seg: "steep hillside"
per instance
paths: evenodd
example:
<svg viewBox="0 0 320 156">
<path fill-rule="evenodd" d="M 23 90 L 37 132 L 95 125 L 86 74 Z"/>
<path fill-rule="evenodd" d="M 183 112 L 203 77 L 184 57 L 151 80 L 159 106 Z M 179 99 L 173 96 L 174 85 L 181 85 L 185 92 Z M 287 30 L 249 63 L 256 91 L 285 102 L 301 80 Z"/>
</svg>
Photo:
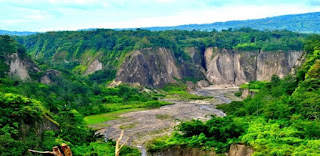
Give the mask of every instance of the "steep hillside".
<svg viewBox="0 0 320 156">
<path fill-rule="evenodd" d="M 141 85 L 149 87 L 164 87 L 166 84 L 175 83 L 177 82 L 176 79 L 192 78 L 197 81 L 197 80 L 201 80 L 205 79 L 204 75 L 201 71 L 199 67 L 185 63 L 177 63 L 177 60 L 174 55 L 171 51 L 165 48 L 146 48 L 142 50 L 135 51 L 126 58 L 120 68 L 117 74 L 116 83 L 122 82 L 127 83 L 138 83 Z"/>
<path fill-rule="evenodd" d="M 272 74 L 287 75 L 300 56 L 291 51 L 301 51 L 304 39 L 307 35 L 295 33 L 287 31 L 260 31 L 247 28 L 236 30 L 230 30 L 219 32 L 215 31 L 211 32 L 195 31 L 170 31 L 154 32 L 146 30 L 131 30 L 123 31 L 105 30 L 101 29 L 92 31 L 60 32 L 51 32 L 23 37 L 17 37 L 17 40 L 25 46 L 33 58 L 41 63 L 58 69 L 62 69 L 80 75 L 87 76 L 92 80 L 102 83 L 110 82 L 115 79 L 117 83 L 138 83 L 145 86 L 152 87 L 162 87 L 177 80 L 197 82 L 197 81 L 208 79 L 211 83 L 222 84 L 238 84 L 258 79 L 265 72 L 269 74 L 266 79 L 270 79 Z M 215 54 L 208 54 L 210 47 L 215 47 L 222 50 L 215 59 Z M 223 57 L 235 61 L 223 62 L 227 64 L 213 63 Z M 265 65 L 266 63 L 274 61 L 273 58 L 281 57 L 271 65 Z M 277 53 L 282 50 L 283 54 L 272 55 L 272 53 Z M 251 58 L 243 59 L 242 55 L 247 55 Z M 226 68 L 221 67 L 231 67 L 235 69 L 231 71 Z M 224 54 L 222 49 L 226 49 L 228 56 Z M 225 81 L 214 80 L 218 78 Z M 266 68 L 272 68 L 268 72 Z M 244 69 L 253 70 L 248 72 Z M 220 74 L 228 72 L 231 74 Z M 234 75 L 235 71 L 239 73 Z M 260 70 L 260 67 L 265 69 Z"/>
<path fill-rule="evenodd" d="M 25 52 L 23 47 L 8 36 L 0 36 L 1 67 L 0 90 L 0 155 L 30 155 L 27 149 L 50 151 L 55 146 L 60 146 L 63 142 L 70 146 L 74 155 L 107 155 L 114 154 L 115 144 L 111 141 L 105 144 L 103 139 L 99 139 L 94 135 L 94 131 L 88 128 L 84 122 L 83 115 L 103 113 L 125 109 L 129 106 L 138 109 L 156 107 L 165 104 L 152 99 L 151 94 L 146 93 L 134 88 L 123 86 L 107 89 L 103 86 L 99 86 L 88 79 L 74 74 L 67 70 L 55 70 L 46 65 L 41 65 L 42 70 L 47 69 L 44 73 L 31 70 L 35 68 L 39 69 Z M 125 146 L 122 153 L 125 155 L 140 155 L 139 151 Z M 12 62 L 18 65 L 13 74 L 9 74 Z M 29 75 L 32 79 L 21 79 L 20 75 Z M 130 105 L 126 102 L 137 101 Z M 16 57 L 12 60 L 12 55 Z M 110 102 L 114 105 L 109 106 Z M 39 78 L 42 83 L 38 82 Z M 34 67 L 29 70 L 29 67 Z"/>
<path fill-rule="evenodd" d="M 206 68 L 206 77 L 211 83 L 216 84 L 232 84 L 239 85 L 253 81 L 267 81 L 271 80 L 272 75 L 277 75 L 282 78 L 287 75 L 291 73 L 299 62 L 302 56 L 303 52 L 301 51 L 285 51 L 287 52 L 279 51 L 275 52 L 251 51 L 244 52 L 244 51 L 210 48 L 207 48 L 204 53 Z"/>
<path fill-rule="evenodd" d="M 218 22 L 210 24 L 194 24 L 177 26 L 169 27 L 154 27 L 144 28 L 144 29 L 161 31 L 166 30 L 190 30 L 188 31 L 194 30 L 211 31 L 214 29 L 220 31 L 224 29 L 249 27 L 254 29 L 265 30 L 284 30 L 284 29 L 296 32 L 307 33 L 320 33 L 320 27 L 319 29 L 320 21 L 319 23 L 320 16 L 320 12 L 313 13 L 299 14 L 291 15 L 287 15 L 258 19 L 250 20 L 236 21 Z"/>
<path fill-rule="evenodd" d="M 0 92 L 0 109 L 1 107 L 0 116 L 0 150 L 3 155 L 27 155 L 27 149 L 30 148 L 34 149 L 46 146 L 41 143 L 45 141 L 43 140 L 49 139 L 44 136 L 46 132 L 51 131 L 59 131 L 59 124 L 55 121 L 49 115 L 49 111 L 45 109 L 41 102 L 24 97 L 16 94 L 8 93 L 4 93 Z"/>
<path fill-rule="evenodd" d="M 25 48 L 23 47 L 11 38 L 12 37 L 6 36 L 2 36 L 1 34 L 0 39 L 0 67 L 1 65 L 0 73 L 0 77 L 10 76 L 10 77 L 18 79 L 25 81 L 30 80 L 33 78 L 36 78 L 37 73 L 41 71 L 39 67 L 33 62 L 27 54 Z"/>
</svg>

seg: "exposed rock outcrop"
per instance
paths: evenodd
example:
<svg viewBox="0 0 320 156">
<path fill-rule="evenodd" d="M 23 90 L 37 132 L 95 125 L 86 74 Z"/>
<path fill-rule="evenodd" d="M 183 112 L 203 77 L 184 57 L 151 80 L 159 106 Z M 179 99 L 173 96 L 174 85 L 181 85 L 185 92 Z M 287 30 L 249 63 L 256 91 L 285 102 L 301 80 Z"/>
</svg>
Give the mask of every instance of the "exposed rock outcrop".
<svg viewBox="0 0 320 156">
<path fill-rule="evenodd" d="M 251 52 L 213 48 L 208 48 L 204 50 L 194 47 L 188 47 L 183 50 L 191 57 L 191 61 L 180 61 L 174 56 L 173 52 L 165 48 L 148 48 L 132 52 L 125 60 L 118 71 L 115 83 L 137 83 L 144 86 L 151 87 L 162 87 L 167 84 L 177 82 L 176 79 L 184 79 L 205 80 L 195 84 L 188 82 L 188 86 L 191 88 L 208 86 L 210 83 L 220 85 L 240 85 L 252 81 L 257 80 L 261 81 L 270 80 L 273 74 L 280 76 L 281 78 L 288 74 L 292 73 L 292 71 L 301 61 L 303 52 L 297 51 L 292 51 L 284 52 L 280 51 L 274 52 Z M 91 64 L 97 67 L 98 62 Z M 209 83 L 205 82 L 207 79 Z"/>
<path fill-rule="evenodd" d="M 162 150 L 158 152 L 154 152 L 147 154 L 150 156 L 216 156 L 216 154 L 213 148 L 209 150 L 205 150 L 197 148 L 185 147 L 177 146 L 173 146 L 175 147 L 172 147 Z"/>
<path fill-rule="evenodd" d="M 8 54 L 6 59 L 6 63 L 9 67 L 8 75 L 11 77 L 20 79 L 20 80 L 24 81 L 31 80 L 30 73 L 31 72 L 38 72 L 42 71 L 38 67 L 29 57 L 20 55 L 17 53 L 11 53 L 13 54 Z"/>
<path fill-rule="evenodd" d="M 253 149 L 245 145 L 239 144 L 232 144 L 230 147 L 229 151 L 228 156 L 251 156 L 253 153 L 254 152 Z"/>
<path fill-rule="evenodd" d="M 207 71 L 206 76 L 209 81 L 214 84 L 233 84 L 238 85 L 252 81 L 257 80 L 261 81 L 270 80 L 273 74 L 283 77 L 291 72 L 298 60 L 301 56 L 302 52 L 295 51 L 285 52 L 280 51 L 276 52 L 242 52 L 234 50 L 230 50 L 213 48 L 207 48 L 204 54 L 204 58 Z"/>
<path fill-rule="evenodd" d="M 100 62 L 100 61 L 96 59 L 96 60 L 93 61 L 88 67 L 84 74 L 84 75 L 88 75 L 100 70 L 102 70 L 103 66 L 102 62 Z"/>
<path fill-rule="evenodd" d="M 257 93 L 252 91 L 251 91 L 247 88 L 243 88 L 245 89 L 240 89 L 241 94 L 242 92 L 241 97 L 244 99 L 248 97 L 252 97 Z"/>
<path fill-rule="evenodd" d="M 185 52 L 189 54 L 189 55 L 192 59 L 193 63 L 195 63 L 197 65 L 202 65 L 203 63 L 204 55 L 203 57 L 203 52 L 200 48 L 196 47 L 186 47 L 185 50 Z"/>
<path fill-rule="evenodd" d="M 197 85 L 200 87 L 206 87 L 210 86 L 210 83 L 206 80 L 201 80 L 197 82 Z"/>
<path fill-rule="evenodd" d="M 46 115 L 42 115 L 41 120 L 38 121 L 31 125 L 30 124 L 22 123 L 19 132 L 21 137 L 27 137 L 30 133 L 34 133 L 41 138 L 43 136 L 41 136 L 44 131 L 50 131 L 48 130 L 57 131 L 60 129 L 60 125 L 50 117 Z"/>
<path fill-rule="evenodd" d="M 52 84 L 54 80 L 53 79 L 58 76 L 62 74 L 59 72 L 59 71 L 51 69 L 48 70 L 44 73 L 40 79 L 40 82 L 44 84 Z"/>
<path fill-rule="evenodd" d="M 170 83 L 174 83 L 176 82 L 175 78 L 180 79 L 192 74 L 192 78 L 203 75 L 201 72 L 192 70 L 191 67 L 189 68 L 188 64 L 182 64 L 177 63 L 177 60 L 173 54 L 173 52 L 165 48 L 147 48 L 135 51 L 125 59 L 124 63 L 121 66 L 117 73 L 117 77 L 115 82 L 132 83 L 138 83 L 143 86 L 152 87 L 162 87 L 166 84 Z"/>
</svg>

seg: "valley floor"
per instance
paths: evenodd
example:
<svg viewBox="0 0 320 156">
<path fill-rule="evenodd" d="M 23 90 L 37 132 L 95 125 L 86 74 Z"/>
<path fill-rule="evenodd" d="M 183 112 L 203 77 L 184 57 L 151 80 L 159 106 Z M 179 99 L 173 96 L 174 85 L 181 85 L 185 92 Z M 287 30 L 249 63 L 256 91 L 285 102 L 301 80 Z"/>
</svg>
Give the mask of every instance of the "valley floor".
<svg viewBox="0 0 320 156">
<path fill-rule="evenodd" d="M 175 126 L 181 122 L 193 119 L 208 120 L 211 118 L 211 115 L 222 117 L 226 115 L 225 113 L 220 110 L 216 109 L 216 105 L 224 103 L 228 103 L 234 101 L 243 100 L 233 95 L 240 89 L 236 87 L 230 87 L 222 86 L 216 87 L 217 86 L 209 87 L 196 90 L 189 92 L 193 94 L 205 96 L 211 96 L 215 98 L 210 99 L 191 101 L 175 101 L 168 99 L 164 99 L 175 104 L 164 106 L 158 109 L 145 110 L 126 113 L 119 116 L 119 119 L 112 120 L 102 123 L 90 125 L 91 127 L 101 129 L 97 131 L 97 133 L 105 136 L 106 139 L 110 139 L 115 140 L 119 137 L 121 130 L 125 130 L 125 135 L 123 139 L 124 141 L 129 137 L 128 145 L 132 146 L 137 147 L 141 150 L 143 155 L 145 155 L 144 143 L 155 138 L 160 137 L 166 135 L 170 135 L 173 131 Z"/>
</svg>

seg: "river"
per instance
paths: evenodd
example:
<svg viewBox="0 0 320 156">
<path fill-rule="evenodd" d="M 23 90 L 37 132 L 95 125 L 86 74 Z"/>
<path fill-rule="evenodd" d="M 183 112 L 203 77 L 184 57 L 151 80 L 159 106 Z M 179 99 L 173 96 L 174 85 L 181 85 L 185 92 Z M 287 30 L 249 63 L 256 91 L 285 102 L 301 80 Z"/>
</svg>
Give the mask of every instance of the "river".
<svg viewBox="0 0 320 156">
<path fill-rule="evenodd" d="M 122 140 L 129 138 L 127 145 L 137 147 L 141 150 L 142 156 L 146 156 L 146 151 L 144 147 L 145 142 L 161 136 L 170 135 L 173 131 L 176 125 L 183 121 L 187 121 L 193 119 L 199 119 L 205 121 L 210 119 L 212 115 L 220 117 L 227 115 L 220 110 L 216 109 L 216 105 L 224 103 L 229 103 L 236 100 L 242 100 L 233 94 L 239 90 L 237 87 L 232 87 L 213 86 L 209 87 L 203 88 L 189 92 L 193 94 L 205 96 L 211 96 L 215 98 L 208 100 L 186 101 L 174 101 L 166 100 L 175 103 L 173 104 L 164 106 L 158 109 L 154 109 L 127 113 L 120 116 L 121 118 L 116 120 L 112 120 L 104 123 L 109 126 L 102 129 L 97 132 L 105 136 L 106 140 L 111 139 L 115 140 L 119 137 L 121 130 L 125 130 L 125 135 Z"/>
</svg>

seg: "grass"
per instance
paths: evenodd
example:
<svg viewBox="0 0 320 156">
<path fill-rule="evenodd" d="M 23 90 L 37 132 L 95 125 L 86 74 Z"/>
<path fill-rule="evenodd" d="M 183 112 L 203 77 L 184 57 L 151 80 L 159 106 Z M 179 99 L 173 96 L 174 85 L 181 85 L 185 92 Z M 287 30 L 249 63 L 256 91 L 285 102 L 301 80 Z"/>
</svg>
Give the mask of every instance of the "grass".
<svg viewBox="0 0 320 156">
<path fill-rule="evenodd" d="M 168 114 L 157 114 L 156 117 L 157 119 L 164 120 L 172 118 L 173 117 Z"/>
<path fill-rule="evenodd" d="M 266 83 L 269 83 L 266 81 L 251 81 L 250 83 L 246 83 L 241 85 L 240 88 L 243 89 L 260 89 L 266 85 Z"/>
<path fill-rule="evenodd" d="M 104 104 L 102 105 L 110 111 L 110 112 L 105 113 L 101 114 L 86 116 L 84 119 L 87 125 L 92 125 L 102 123 L 111 120 L 119 119 L 119 116 L 123 114 L 135 111 L 158 108 L 162 106 L 171 104 L 173 103 L 162 101 L 149 101 L 145 102 L 136 102 L 120 103 Z"/>
<path fill-rule="evenodd" d="M 173 99 L 186 101 L 193 100 L 202 100 L 210 98 L 213 98 L 211 97 L 201 96 L 188 93 L 190 92 L 184 91 L 166 91 L 168 92 L 164 93 L 165 94 L 165 98 L 168 99 Z"/>
<path fill-rule="evenodd" d="M 136 125 L 139 123 L 135 122 L 132 123 L 121 125 L 118 127 L 123 130 L 128 129 L 130 129 L 136 127 Z"/>
<path fill-rule="evenodd" d="M 259 89 L 250 89 L 251 92 L 259 92 L 261 90 Z"/>
<path fill-rule="evenodd" d="M 85 121 L 87 125 L 92 125 L 109 121 L 109 120 L 113 120 L 121 118 L 119 116 L 123 114 L 135 111 L 145 110 L 145 108 L 133 108 L 131 109 L 125 109 L 112 112 L 101 114 L 87 116 L 84 118 L 84 122 Z"/>
</svg>

